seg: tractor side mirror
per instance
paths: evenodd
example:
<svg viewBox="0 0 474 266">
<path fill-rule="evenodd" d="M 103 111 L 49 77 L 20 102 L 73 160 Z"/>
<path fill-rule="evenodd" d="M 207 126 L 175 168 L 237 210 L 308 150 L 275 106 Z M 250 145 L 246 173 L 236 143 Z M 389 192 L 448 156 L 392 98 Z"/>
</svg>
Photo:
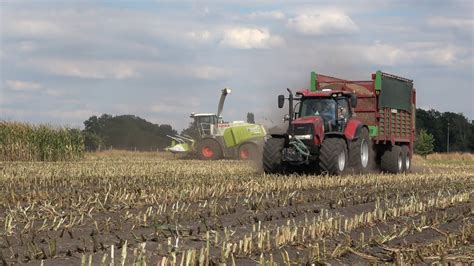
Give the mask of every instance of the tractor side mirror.
<svg viewBox="0 0 474 266">
<path fill-rule="evenodd" d="M 357 97 L 355 93 L 351 95 L 351 106 L 352 108 L 356 108 L 357 106 Z"/>
<path fill-rule="evenodd" d="M 278 98 L 278 106 L 279 108 L 283 108 L 285 99 L 284 95 L 279 95 Z"/>
</svg>

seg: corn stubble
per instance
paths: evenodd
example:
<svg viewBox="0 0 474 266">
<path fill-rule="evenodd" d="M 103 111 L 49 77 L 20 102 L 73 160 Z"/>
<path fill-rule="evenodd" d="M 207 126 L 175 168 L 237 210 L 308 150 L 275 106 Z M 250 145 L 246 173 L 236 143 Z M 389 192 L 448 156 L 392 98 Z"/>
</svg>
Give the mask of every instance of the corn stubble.
<svg viewBox="0 0 474 266">
<path fill-rule="evenodd" d="M 474 164 L 454 163 L 436 165 L 427 162 L 424 171 L 402 175 L 373 174 L 360 176 L 281 176 L 261 174 L 245 162 L 229 161 L 208 162 L 189 160 L 177 160 L 170 157 L 141 153 L 122 153 L 111 156 L 90 154 L 85 160 L 73 162 L 0 162 L 0 261 L 5 264 L 33 262 L 46 265 L 59 264 L 88 265 L 234 265 L 242 264 L 265 265 L 290 265 L 334 263 L 412 264 L 417 263 L 472 263 L 474 232 L 472 202 L 474 183 Z"/>
</svg>

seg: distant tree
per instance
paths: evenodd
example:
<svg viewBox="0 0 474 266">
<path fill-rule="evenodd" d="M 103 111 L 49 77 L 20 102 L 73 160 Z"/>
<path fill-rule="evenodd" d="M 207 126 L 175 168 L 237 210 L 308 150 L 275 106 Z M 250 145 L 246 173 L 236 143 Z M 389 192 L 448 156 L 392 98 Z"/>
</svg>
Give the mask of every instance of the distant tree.
<svg viewBox="0 0 474 266">
<path fill-rule="evenodd" d="M 434 146 L 434 138 L 432 134 L 428 133 L 425 129 L 421 129 L 418 135 L 417 140 L 415 144 L 415 151 L 416 153 L 421 155 L 424 157 L 429 154 L 433 152 Z"/>
<path fill-rule="evenodd" d="M 86 151 L 94 151 L 101 150 L 103 146 L 103 142 L 101 138 L 96 134 L 91 132 L 85 131 L 83 131 L 84 140 L 84 144 Z"/>
<path fill-rule="evenodd" d="M 170 140 L 166 135 L 174 135 L 178 133 L 169 125 L 164 124 L 160 125 L 154 124 L 134 115 L 128 115 L 112 116 L 104 113 L 101 117 L 93 116 L 88 119 L 84 122 L 85 129 L 83 130 L 86 146 L 88 150 L 96 150 L 103 147 L 106 148 L 112 147 L 116 149 L 141 150 L 146 151 L 162 149 L 169 145 Z"/>
<path fill-rule="evenodd" d="M 98 118 L 94 115 L 95 116 L 91 116 L 88 120 L 84 121 L 85 131 L 87 131 L 89 133 L 98 134 L 100 131 L 100 127 Z"/>
<path fill-rule="evenodd" d="M 471 120 L 470 127 L 469 144 L 469 149 L 471 152 L 474 151 L 474 120 Z"/>
<path fill-rule="evenodd" d="M 195 122 L 190 122 L 188 127 L 187 128 L 182 130 L 180 135 L 189 136 L 194 139 L 199 139 L 199 134 L 197 129 L 194 123 Z"/>
<path fill-rule="evenodd" d="M 247 113 L 247 123 L 255 124 L 255 118 L 253 113 L 252 112 L 248 112 L 250 113 Z"/>
<path fill-rule="evenodd" d="M 448 122 L 449 124 L 449 128 L 450 136 L 449 140 L 450 146 L 450 151 L 470 152 L 474 152 L 474 127 L 473 123 L 469 121 L 469 119 L 460 113 L 444 112 L 444 113 L 431 109 L 429 110 L 417 109 L 416 114 L 416 127 L 418 132 L 422 129 L 424 129 L 434 137 L 434 152 L 445 152 L 447 149 L 447 142 Z"/>
</svg>

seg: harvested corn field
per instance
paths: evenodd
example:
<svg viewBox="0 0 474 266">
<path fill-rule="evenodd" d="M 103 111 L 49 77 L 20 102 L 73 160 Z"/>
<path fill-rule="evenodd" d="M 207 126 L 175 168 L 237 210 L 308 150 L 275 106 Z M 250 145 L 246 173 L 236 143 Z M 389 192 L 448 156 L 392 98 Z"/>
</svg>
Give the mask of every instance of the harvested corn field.
<svg viewBox="0 0 474 266">
<path fill-rule="evenodd" d="M 83 162 L 0 162 L 0 260 L 3 264 L 86 265 L 134 264 L 143 265 L 214 265 L 224 263 L 230 265 L 282 265 L 332 263 L 397 263 L 402 264 L 446 262 L 472 263 L 474 251 L 473 199 L 474 193 L 474 162 L 470 160 L 450 161 L 446 159 L 433 161 L 418 159 L 413 173 L 396 175 L 374 174 L 355 176 L 332 176 L 264 175 L 246 162 L 180 160 L 150 153 L 105 153 L 88 155 Z"/>
</svg>

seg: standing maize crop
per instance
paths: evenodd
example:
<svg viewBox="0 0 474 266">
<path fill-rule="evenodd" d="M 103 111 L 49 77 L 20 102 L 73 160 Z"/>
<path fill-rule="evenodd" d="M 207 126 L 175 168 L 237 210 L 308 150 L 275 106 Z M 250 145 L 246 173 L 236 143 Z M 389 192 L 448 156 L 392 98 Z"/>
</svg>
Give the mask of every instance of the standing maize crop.
<svg viewBox="0 0 474 266">
<path fill-rule="evenodd" d="M 53 127 L 46 125 L 41 125 L 37 126 L 24 123 L 2 121 L 0 124 L 0 161 L 60 161 L 73 160 L 82 157 L 84 150 L 84 144 L 81 132 L 77 129 Z"/>
</svg>

